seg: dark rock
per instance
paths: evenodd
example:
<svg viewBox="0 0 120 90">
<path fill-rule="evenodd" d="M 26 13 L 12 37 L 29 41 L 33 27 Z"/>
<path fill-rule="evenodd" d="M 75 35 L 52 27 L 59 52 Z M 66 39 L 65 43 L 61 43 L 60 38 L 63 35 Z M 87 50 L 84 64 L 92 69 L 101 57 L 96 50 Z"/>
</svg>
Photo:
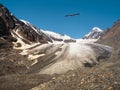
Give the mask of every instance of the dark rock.
<svg viewBox="0 0 120 90">
<path fill-rule="evenodd" d="M 65 43 L 76 42 L 76 40 L 72 39 L 68 39 L 64 40 Z"/>
<path fill-rule="evenodd" d="M 38 30 L 38 32 L 35 31 L 33 27 L 35 26 L 33 26 L 27 25 L 23 22 L 19 20 L 13 15 L 11 14 L 7 8 L 5 8 L 1 3 L 0 6 L 0 37 L 3 36 L 11 36 L 10 39 L 9 41 L 16 41 L 15 39 L 13 40 L 13 38 L 11 38 L 12 37 L 11 32 L 13 33 L 13 31 L 17 32 L 15 31 L 18 30 L 20 35 L 24 38 L 24 41 L 31 42 L 36 42 L 45 43 L 52 42 L 52 40 L 43 33 L 41 32 L 43 31 Z M 8 40 L 10 38 L 5 38 Z"/>
</svg>

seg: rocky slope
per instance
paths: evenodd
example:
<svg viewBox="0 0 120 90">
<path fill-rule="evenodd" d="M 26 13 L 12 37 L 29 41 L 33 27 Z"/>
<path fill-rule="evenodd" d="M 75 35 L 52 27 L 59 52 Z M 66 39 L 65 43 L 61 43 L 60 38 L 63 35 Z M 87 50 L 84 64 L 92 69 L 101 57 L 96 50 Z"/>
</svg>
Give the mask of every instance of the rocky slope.
<svg viewBox="0 0 120 90">
<path fill-rule="evenodd" d="M 111 57 L 109 59 L 109 63 L 113 64 L 108 68 L 112 68 L 112 70 L 120 74 L 120 46 L 119 48 L 120 44 L 120 20 L 119 20 L 117 21 L 116 21 L 112 27 L 107 30 L 103 37 L 99 40 L 97 42 L 105 45 L 109 45 L 109 46 L 113 47 L 113 51 Z"/>
<path fill-rule="evenodd" d="M 60 43 L 56 43 L 54 39 L 51 37 L 55 37 L 47 34 L 42 31 L 35 28 L 34 26 L 27 22 L 19 20 L 9 12 L 9 10 L 2 5 L 0 3 L 0 76 L 0 84 L 0 89 L 3 90 L 7 90 L 5 89 L 11 90 L 15 89 L 16 90 L 25 90 L 35 88 L 33 87 L 38 86 L 37 89 L 50 90 L 57 90 L 55 89 L 63 90 L 67 90 L 74 89 L 78 90 L 81 88 L 86 89 L 90 88 L 89 85 L 90 84 L 88 81 L 85 87 L 78 87 L 82 85 L 81 80 L 87 76 L 83 76 L 86 75 L 89 77 L 85 79 L 87 79 L 91 77 L 91 75 L 90 75 L 93 70 L 97 72 L 100 67 L 101 72 L 97 73 L 92 73 L 93 77 L 97 78 L 95 77 L 101 73 L 102 74 L 101 79 L 104 77 L 105 87 L 103 85 L 103 89 L 112 88 L 114 87 L 110 86 L 108 86 L 115 83 L 110 82 L 108 85 L 108 82 L 108 78 L 111 82 L 112 81 L 113 77 L 112 78 L 111 74 L 115 74 L 111 71 L 109 72 L 111 77 L 106 77 L 105 74 L 110 70 L 106 70 L 104 64 L 100 65 L 101 60 L 105 61 L 105 59 L 110 57 L 112 51 L 111 47 L 99 44 L 86 42 L 78 43 L 74 41 L 72 42 L 68 40 L 69 43 L 64 42 Z M 97 88 L 98 89 L 100 88 L 99 85 L 101 81 L 97 81 L 99 82 Z M 92 86 L 93 84 L 94 85 L 92 81 L 92 77 L 90 80 Z M 91 86 L 91 89 L 97 89 L 93 86 L 93 87 Z M 74 73 L 74 79 L 71 78 Z M 69 88 L 65 87 L 67 83 L 68 87 L 69 85 Z M 55 86 L 50 82 L 54 81 L 52 82 L 56 85 Z M 89 68 L 93 66 L 93 69 Z M 83 75 L 80 78 L 79 75 Z M 118 84 L 117 83 L 117 87 L 114 88 L 118 88 Z M 81 67 L 82 71 L 78 69 L 80 69 Z M 79 86 L 77 86 L 73 85 L 75 84 Z M 77 84 L 76 80 L 78 80 Z M 64 82 L 65 79 L 65 84 Z"/>
<path fill-rule="evenodd" d="M 116 21 L 112 27 L 107 30 L 106 31 L 104 36 L 103 34 L 103 36 L 98 42 L 111 46 L 115 48 L 119 48 L 120 42 L 120 20 Z"/>
</svg>

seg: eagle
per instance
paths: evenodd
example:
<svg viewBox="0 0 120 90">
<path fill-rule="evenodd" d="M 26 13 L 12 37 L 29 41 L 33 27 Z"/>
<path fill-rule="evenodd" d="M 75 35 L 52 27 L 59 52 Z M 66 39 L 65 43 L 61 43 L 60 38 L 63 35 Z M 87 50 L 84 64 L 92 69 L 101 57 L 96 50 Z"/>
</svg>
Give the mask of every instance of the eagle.
<svg viewBox="0 0 120 90">
<path fill-rule="evenodd" d="M 69 14 L 65 15 L 65 17 L 74 16 L 80 15 L 80 13 L 75 13 L 73 14 Z"/>
</svg>

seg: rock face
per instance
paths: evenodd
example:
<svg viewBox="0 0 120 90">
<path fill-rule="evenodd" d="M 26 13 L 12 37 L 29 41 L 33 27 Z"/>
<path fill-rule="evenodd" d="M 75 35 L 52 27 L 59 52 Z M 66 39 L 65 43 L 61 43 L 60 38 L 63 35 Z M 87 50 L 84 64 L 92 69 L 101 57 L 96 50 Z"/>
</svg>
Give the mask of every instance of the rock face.
<svg viewBox="0 0 120 90">
<path fill-rule="evenodd" d="M 103 31 L 99 28 L 98 27 L 94 27 L 91 32 L 90 32 L 83 37 L 83 39 L 98 39 L 103 36 L 104 32 L 105 31 Z"/>
<path fill-rule="evenodd" d="M 13 18 L 15 16 L 12 17 L 10 13 L 7 8 L 6 8 L 2 5 L 0 3 L 0 33 L 1 31 L 0 36 L 5 35 L 10 35 L 10 30 L 14 29 L 15 27 L 15 22 Z"/>
</svg>

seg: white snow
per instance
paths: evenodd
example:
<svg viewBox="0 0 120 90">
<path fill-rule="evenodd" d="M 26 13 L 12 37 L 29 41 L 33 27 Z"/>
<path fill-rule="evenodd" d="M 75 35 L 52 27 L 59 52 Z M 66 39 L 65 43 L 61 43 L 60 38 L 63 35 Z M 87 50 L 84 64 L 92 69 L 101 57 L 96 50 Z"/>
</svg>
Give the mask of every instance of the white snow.
<svg viewBox="0 0 120 90">
<path fill-rule="evenodd" d="M 55 38 L 60 39 L 66 40 L 67 39 L 71 39 L 71 37 L 67 35 L 63 34 L 65 35 L 61 35 L 61 34 L 50 31 L 41 30 L 41 31 L 50 36 Z"/>
<path fill-rule="evenodd" d="M 21 21 L 27 25 L 29 26 L 30 24 L 30 22 L 20 19 L 20 21 Z"/>
<path fill-rule="evenodd" d="M 98 27 L 93 27 L 92 31 L 93 30 L 94 32 L 94 30 L 99 32 L 103 32 L 103 30 Z"/>
<path fill-rule="evenodd" d="M 99 39 L 76 39 L 76 43 L 93 43 L 97 41 Z"/>
<path fill-rule="evenodd" d="M 46 55 L 44 54 L 39 54 L 35 55 L 29 55 L 28 58 L 30 60 L 36 59 L 40 57 Z"/>
<path fill-rule="evenodd" d="M 78 43 L 71 43 L 67 44 L 63 44 L 63 46 L 59 48 L 62 48 L 61 52 L 60 50 L 59 53 L 55 54 L 57 55 L 56 58 L 52 59 L 56 61 L 56 63 L 51 64 L 45 67 L 41 70 L 38 70 L 40 74 L 50 74 L 59 73 L 57 74 L 63 73 L 69 70 L 73 70 L 79 68 L 83 68 L 84 64 L 84 63 L 88 63 L 92 65 L 93 63 L 97 63 L 95 64 L 100 63 L 97 60 L 97 55 L 99 56 L 97 52 L 95 52 L 93 48 L 92 48 L 88 45 L 84 43 L 76 44 Z M 107 50 L 107 49 L 111 49 L 108 47 L 104 47 L 103 45 L 95 44 L 90 44 L 94 46 L 98 46 L 99 48 L 103 48 Z M 101 52 L 101 49 L 99 50 L 98 48 L 98 52 Z M 95 49 L 97 49 L 96 47 Z"/>
</svg>

